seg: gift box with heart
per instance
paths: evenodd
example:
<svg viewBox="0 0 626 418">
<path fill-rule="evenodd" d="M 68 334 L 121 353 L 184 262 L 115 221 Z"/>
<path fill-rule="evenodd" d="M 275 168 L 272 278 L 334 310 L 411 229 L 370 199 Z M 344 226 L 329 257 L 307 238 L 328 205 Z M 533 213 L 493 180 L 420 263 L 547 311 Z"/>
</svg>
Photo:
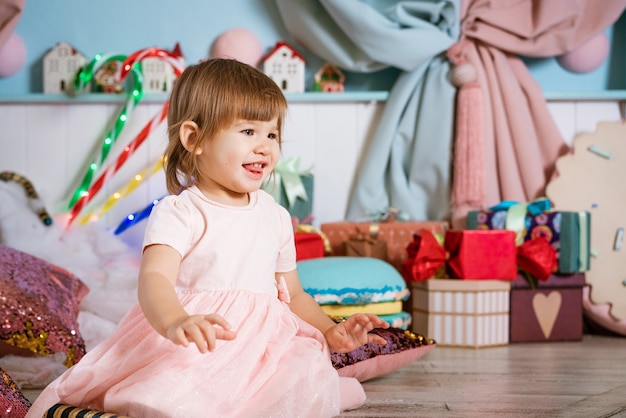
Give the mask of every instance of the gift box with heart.
<svg viewBox="0 0 626 418">
<path fill-rule="evenodd" d="M 582 339 L 583 329 L 582 292 L 585 282 L 584 272 L 567 275 L 551 274 L 546 281 L 536 281 L 521 274 L 512 284 L 510 296 L 510 342 L 578 341 Z"/>
</svg>

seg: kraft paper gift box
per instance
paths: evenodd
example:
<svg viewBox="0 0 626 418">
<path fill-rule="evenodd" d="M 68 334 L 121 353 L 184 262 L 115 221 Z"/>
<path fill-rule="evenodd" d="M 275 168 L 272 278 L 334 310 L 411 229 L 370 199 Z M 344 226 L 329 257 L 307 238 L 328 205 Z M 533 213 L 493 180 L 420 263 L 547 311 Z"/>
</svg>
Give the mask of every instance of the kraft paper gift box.
<svg viewBox="0 0 626 418">
<path fill-rule="evenodd" d="M 533 284 L 521 273 L 516 280 L 512 282 L 510 305 L 510 342 L 578 341 L 582 339 L 583 333 L 583 317 L 582 292 L 585 285 L 585 273 L 576 273 L 569 275 L 552 274 L 548 277 L 547 281 L 537 281 L 531 278 Z"/>
<path fill-rule="evenodd" d="M 380 259 L 386 261 L 387 259 L 387 243 L 373 236 L 365 234 L 357 228 L 355 228 L 355 234 L 350 236 L 345 242 L 346 256 L 370 257 Z"/>
<path fill-rule="evenodd" d="M 281 159 L 274 169 L 274 173 L 263 184 L 262 189 L 271 194 L 277 202 L 288 210 L 290 214 L 301 222 L 312 216 L 313 200 L 314 177 L 310 172 L 301 170 L 299 166 L 299 159 L 295 157 Z"/>
<path fill-rule="evenodd" d="M 449 256 L 446 265 L 446 270 L 449 277 L 470 280 L 488 279 L 511 280 L 517 278 L 517 249 L 515 245 L 515 235 L 513 231 L 483 230 L 450 230 L 445 233 L 444 247 Z"/>
<path fill-rule="evenodd" d="M 476 211 L 469 211 L 467 218 L 467 229 L 493 229 L 497 230 L 508 229 L 516 231 L 518 245 L 525 241 L 541 236 L 546 238 L 557 251 L 558 263 L 558 273 L 567 274 L 589 270 L 590 260 L 590 212 L 553 211 L 547 199 L 540 199 L 529 204 L 523 204 L 507 201 L 486 210 Z"/>
<path fill-rule="evenodd" d="M 509 296 L 511 281 L 503 280 L 470 280 L 448 279 L 430 279 L 424 281 L 411 283 L 411 289 L 413 302 L 412 311 L 413 318 L 412 331 L 422 333 L 434 339 L 439 346 L 469 347 L 474 348 L 507 345 L 509 341 Z"/>
<path fill-rule="evenodd" d="M 358 230 L 364 234 L 385 242 L 387 247 L 387 261 L 391 264 L 399 271 L 401 271 L 403 261 L 407 259 L 406 247 L 413 239 L 413 235 L 424 229 L 434 233 L 443 234 L 448 225 L 444 222 L 428 221 L 415 221 L 357 222 L 344 220 L 336 222 L 325 223 L 320 225 L 321 231 L 325 234 L 329 241 L 331 249 L 331 254 L 335 256 L 346 256 L 346 241 Z"/>
</svg>

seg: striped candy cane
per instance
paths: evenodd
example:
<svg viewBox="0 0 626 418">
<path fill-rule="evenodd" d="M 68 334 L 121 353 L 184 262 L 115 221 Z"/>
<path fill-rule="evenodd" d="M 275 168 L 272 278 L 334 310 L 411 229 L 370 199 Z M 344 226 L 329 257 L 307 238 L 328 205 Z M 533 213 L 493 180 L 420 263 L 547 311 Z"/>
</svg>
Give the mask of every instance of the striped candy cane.
<svg viewBox="0 0 626 418">
<path fill-rule="evenodd" d="M 82 191 L 81 195 L 73 206 L 69 217 L 67 226 L 69 227 L 70 225 L 80 212 L 94 197 L 101 189 L 103 184 L 115 174 L 128 158 L 145 140 L 149 135 L 162 121 L 166 117 L 169 101 L 166 101 L 161 112 L 153 118 L 131 143 L 123 151 L 114 164 L 106 169 L 87 191 Z M 156 57 L 164 60 L 170 63 L 177 78 L 185 70 L 178 57 L 166 50 L 153 47 L 139 50 L 128 56 L 122 64 L 122 68 L 119 75 L 120 80 L 124 80 L 130 72 L 140 72 L 137 68 L 139 63 L 144 59 L 150 57 Z"/>
</svg>

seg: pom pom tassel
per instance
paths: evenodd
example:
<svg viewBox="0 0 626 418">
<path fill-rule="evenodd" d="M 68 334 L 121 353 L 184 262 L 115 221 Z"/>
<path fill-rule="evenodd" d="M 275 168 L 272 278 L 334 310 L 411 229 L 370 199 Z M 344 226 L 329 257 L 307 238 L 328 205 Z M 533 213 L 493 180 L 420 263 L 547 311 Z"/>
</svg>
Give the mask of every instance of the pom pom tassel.
<svg viewBox="0 0 626 418">
<path fill-rule="evenodd" d="M 484 169 L 485 165 L 484 152 L 484 139 L 482 121 L 483 104 L 480 86 L 476 81 L 464 84 L 459 90 L 457 96 L 456 127 L 452 197 L 452 205 L 459 206 L 481 207 L 484 202 L 485 194 L 485 179 Z"/>
<path fill-rule="evenodd" d="M 485 184 L 485 171 L 482 91 L 478 82 L 475 68 L 470 64 L 466 62 L 460 50 L 463 43 L 459 43 L 449 50 L 449 57 L 455 66 L 452 73 L 451 81 L 459 88 L 456 100 L 456 135 L 454 149 L 454 164 L 451 202 L 454 207 L 481 207 L 484 203 L 486 193 Z"/>
</svg>

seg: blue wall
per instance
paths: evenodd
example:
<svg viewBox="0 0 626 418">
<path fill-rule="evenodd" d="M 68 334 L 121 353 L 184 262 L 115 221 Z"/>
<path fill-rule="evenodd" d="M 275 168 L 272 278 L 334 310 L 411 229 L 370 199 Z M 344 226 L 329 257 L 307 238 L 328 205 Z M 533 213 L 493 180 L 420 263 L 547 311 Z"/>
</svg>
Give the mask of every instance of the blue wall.
<svg viewBox="0 0 626 418">
<path fill-rule="evenodd" d="M 323 62 L 295 43 L 287 33 L 273 0 L 181 0 L 177 1 L 131 0 L 110 0 L 103 2 L 84 0 L 26 0 L 25 8 L 15 32 L 24 40 L 27 50 L 27 62 L 20 72 L 8 78 L 0 78 L 0 95 L 17 95 L 42 92 L 42 59 L 45 53 L 59 41 L 67 41 L 90 59 L 96 54 L 113 52 L 127 54 L 151 45 L 170 50 L 178 41 L 189 64 L 208 56 L 213 41 L 223 32 L 234 27 L 244 27 L 256 33 L 267 53 L 279 39 L 293 44 L 307 58 L 307 90 L 311 88 L 313 73 Z M 611 60 L 595 71 L 582 75 L 566 72 L 552 59 L 527 61 L 536 78 L 546 91 L 594 91 L 610 89 L 626 89 L 626 20 L 623 16 L 613 30 L 606 31 L 613 38 L 613 50 Z M 346 90 L 388 90 L 398 73 L 394 68 L 372 74 L 347 74 Z"/>
</svg>

